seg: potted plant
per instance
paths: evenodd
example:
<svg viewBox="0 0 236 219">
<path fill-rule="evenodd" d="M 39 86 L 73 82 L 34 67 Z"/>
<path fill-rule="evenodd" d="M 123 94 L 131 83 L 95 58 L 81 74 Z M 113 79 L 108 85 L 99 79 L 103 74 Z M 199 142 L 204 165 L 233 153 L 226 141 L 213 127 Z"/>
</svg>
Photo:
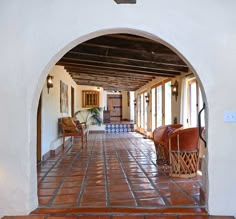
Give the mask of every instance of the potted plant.
<svg viewBox="0 0 236 219">
<path fill-rule="evenodd" d="M 94 125 L 96 124 L 100 126 L 101 126 L 102 122 L 102 119 L 100 113 L 102 109 L 103 108 L 98 107 L 94 107 L 92 108 L 81 110 L 79 110 L 75 112 L 74 116 L 76 119 L 78 115 L 83 121 L 84 122 L 89 125 L 90 124 Z"/>
</svg>

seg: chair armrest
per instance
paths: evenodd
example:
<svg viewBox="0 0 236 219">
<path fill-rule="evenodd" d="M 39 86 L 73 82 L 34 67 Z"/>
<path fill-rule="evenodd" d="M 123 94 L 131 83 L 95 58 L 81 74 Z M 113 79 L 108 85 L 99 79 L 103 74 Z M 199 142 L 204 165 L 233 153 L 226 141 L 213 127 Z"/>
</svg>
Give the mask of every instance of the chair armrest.
<svg viewBox="0 0 236 219">
<path fill-rule="evenodd" d="M 78 128 L 83 129 L 87 129 L 87 125 L 86 122 L 82 122 L 78 124 L 77 127 Z"/>
<path fill-rule="evenodd" d="M 63 131 L 66 132 L 71 132 L 78 131 L 78 129 L 72 126 L 65 126 L 64 128 L 63 126 Z"/>
</svg>

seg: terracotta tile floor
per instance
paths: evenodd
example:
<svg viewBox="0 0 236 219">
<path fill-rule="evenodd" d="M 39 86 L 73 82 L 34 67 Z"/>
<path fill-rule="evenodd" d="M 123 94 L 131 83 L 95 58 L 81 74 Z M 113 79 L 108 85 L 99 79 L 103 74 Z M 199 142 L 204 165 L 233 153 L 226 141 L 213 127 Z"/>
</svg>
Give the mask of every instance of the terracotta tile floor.
<svg viewBox="0 0 236 219">
<path fill-rule="evenodd" d="M 82 149 L 79 141 L 75 141 L 73 146 L 65 152 L 61 152 L 58 156 L 49 159 L 38 167 L 38 185 L 39 207 L 55 208 L 60 207 L 71 207 L 75 208 L 90 207 L 102 207 L 137 208 L 141 207 L 145 208 L 182 207 L 200 207 L 204 208 L 205 204 L 200 196 L 201 176 L 192 179 L 170 178 L 166 168 L 156 166 L 156 157 L 154 145 L 152 141 L 144 138 L 138 133 L 113 133 L 105 134 L 101 133 L 99 134 L 90 134 L 87 145 Z"/>
<path fill-rule="evenodd" d="M 5 216 L 4 219 L 99 219 L 117 219 L 121 218 L 130 219 L 232 219 L 235 217 L 225 216 L 208 216 L 205 208 L 205 204 L 200 196 L 201 178 L 197 177 L 193 179 L 170 178 L 165 168 L 157 167 L 154 145 L 152 141 L 145 139 L 140 135 L 136 133 L 132 133 L 110 134 L 90 134 L 87 146 L 82 149 L 75 139 L 74 145 L 57 156 L 50 159 L 38 166 L 38 185 L 39 207 L 27 216 Z"/>
</svg>

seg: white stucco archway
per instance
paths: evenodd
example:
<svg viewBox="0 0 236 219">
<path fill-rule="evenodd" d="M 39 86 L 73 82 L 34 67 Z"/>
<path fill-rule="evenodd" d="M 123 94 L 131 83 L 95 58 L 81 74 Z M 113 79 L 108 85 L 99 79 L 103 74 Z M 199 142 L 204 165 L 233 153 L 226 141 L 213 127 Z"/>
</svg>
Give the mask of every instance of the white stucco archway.
<svg viewBox="0 0 236 219">
<path fill-rule="evenodd" d="M 71 42 L 70 42 L 49 60 L 49 62 L 45 67 L 39 78 L 38 85 L 35 90 L 35 96 L 33 99 L 32 107 L 35 109 L 35 112 L 32 112 L 32 119 L 29 120 L 33 122 L 35 120 L 35 116 L 37 111 L 38 101 L 40 95 L 47 76 L 51 68 L 69 51 L 74 47 L 88 40 L 104 35 L 117 33 L 118 34 L 131 34 L 140 36 L 151 39 L 168 47 L 173 51 L 186 62 L 190 69 L 190 72 L 194 73 L 201 87 L 202 94 L 203 96 L 203 100 L 207 106 L 207 101 L 204 88 L 198 75 L 186 58 L 175 48 L 157 36 L 155 36 L 150 33 L 145 32 L 140 30 L 123 28 L 111 28 L 113 29 L 99 30 L 98 31 L 82 36 L 78 37 L 78 38 Z M 206 131 L 208 128 L 208 121 L 206 117 Z M 203 183 L 203 185 L 206 185 L 207 181 L 207 179 L 203 178 L 206 182 Z M 33 138 L 35 138 L 34 134 L 33 132 L 30 136 Z M 206 115 L 208 115 L 208 110 L 206 107 Z M 206 168 L 206 173 L 207 171 L 207 166 Z M 32 139 L 33 143 L 34 139 Z M 32 154 L 33 158 L 34 154 Z"/>
<path fill-rule="evenodd" d="M 209 183 L 208 205 L 210 214 L 223 214 L 236 215 L 234 201 L 236 194 L 234 182 L 236 178 L 235 170 L 225 174 L 225 169 L 230 170 L 235 166 L 235 155 L 234 134 L 236 130 L 235 124 L 228 124 L 223 122 L 223 114 L 225 110 L 232 110 L 236 108 L 236 102 L 232 101 L 235 89 L 235 74 L 236 64 L 234 60 L 236 53 L 235 29 L 236 21 L 234 10 L 235 2 L 226 3 L 209 1 L 202 3 L 184 0 L 180 2 L 152 0 L 148 1 L 139 0 L 136 5 L 116 5 L 113 0 L 89 1 L 76 0 L 70 2 L 61 0 L 57 2 L 33 1 L 24 0 L 23 2 L 13 0 L 1 2 L 0 15 L 1 36 L 0 41 L 0 55 L 2 62 L 0 69 L 4 79 L 0 81 L 0 95 L 2 106 L 0 112 L 3 116 L 2 120 L 0 144 L 0 191 L 1 195 L 0 202 L 0 215 L 6 215 L 25 214 L 37 207 L 37 190 L 35 149 L 36 141 L 36 112 L 39 95 L 47 74 L 51 68 L 65 53 L 78 44 L 96 36 L 106 34 L 110 31 L 131 33 L 135 30 L 135 34 L 156 40 L 162 39 L 178 50 L 178 54 L 182 54 L 198 75 L 205 90 L 204 100 L 208 100 L 208 139 L 209 163 L 208 161 Z M 226 85 L 222 93 L 222 85 Z"/>
</svg>

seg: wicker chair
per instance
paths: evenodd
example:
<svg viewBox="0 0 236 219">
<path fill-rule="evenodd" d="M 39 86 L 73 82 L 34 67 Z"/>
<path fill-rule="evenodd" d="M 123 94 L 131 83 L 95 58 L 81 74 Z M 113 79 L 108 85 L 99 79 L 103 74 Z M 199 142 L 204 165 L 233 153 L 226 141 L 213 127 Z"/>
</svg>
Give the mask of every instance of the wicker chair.
<svg viewBox="0 0 236 219">
<path fill-rule="evenodd" d="M 188 129 L 184 129 L 178 130 L 170 135 L 169 138 L 169 148 L 170 170 L 170 176 L 175 177 L 189 178 L 197 175 L 198 166 L 199 162 L 199 132 L 198 128 L 186 128 Z"/>
<path fill-rule="evenodd" d="M 153 137 L 155 146 L 157 159 L 157 163 L 162 164 L 168 164 L 169 162 L 169 155 L 168 138 L 169 134 L 170 134 L 174 131 L 181 128 L 184 125 L 180 124 L 171 124 L 169 125 L 161 126 L 155 129 L 153 133 Z"/>
<path fill-rule="evenodd" d="M 65 138 L 66 136 L 77 137 L 81 137 L 82 148 L 84 144 L 84 139 L 87 143 L 87 139 L 88 129 L 86 123 L 82 123 L 74 121 L 73 120 L 71 117 L 63 117 L 65 118 L 60 118 L 59 121 L 60 124 L 62 129 L 63 144 L 63 148 L 65 143 Z"/>
</svg>

